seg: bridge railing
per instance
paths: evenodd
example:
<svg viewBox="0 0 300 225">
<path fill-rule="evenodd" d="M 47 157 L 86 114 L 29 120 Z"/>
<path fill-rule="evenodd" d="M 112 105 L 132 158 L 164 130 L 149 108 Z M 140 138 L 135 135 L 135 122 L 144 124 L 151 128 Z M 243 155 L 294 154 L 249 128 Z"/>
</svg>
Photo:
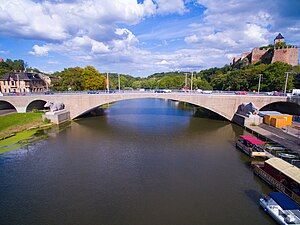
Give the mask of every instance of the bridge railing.
<svg viewBox="0 0 300 225">
<path fill-rule="evenodd" d="M 49 95 L 75 95 L 96 94 L 107 94 L 124 93 L 128 94 L 133 93 L 141 93 L 139 94 L 148 93 L 178 93 L 187 94 L 208 95 L 212 94 L 223 95 L 241 95 L 262 96 L 287 96 L 281 93 L 279 94 L 273 94 L 276 93 L 280 93 L 278 92 L 259 92 L 261 93 L 254 92 L 236 91 L 208 90 L 180 90 L 158 89 L 144 89 L 142 90 L 110 90 L 109 92 L 105 90 L 101 90 L 81 91 L 68 91 L 54 92 L 50 91 L 46 92 L 38 92 L 16 93 L 3 93 L 3 96 L 16 96 Z"/>
</svg>

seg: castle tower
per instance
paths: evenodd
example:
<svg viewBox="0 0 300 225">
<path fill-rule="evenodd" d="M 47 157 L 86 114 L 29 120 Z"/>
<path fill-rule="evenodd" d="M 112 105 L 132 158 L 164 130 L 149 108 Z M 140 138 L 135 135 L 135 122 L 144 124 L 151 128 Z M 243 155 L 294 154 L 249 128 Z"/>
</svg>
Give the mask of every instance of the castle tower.
<svg viewBox="0 0 300 225">
<path fill-rule="evenodd" d="M 284 38 L 281 34 L 280 32 L 274 40 L 274 45 L 275 47 L 277 43 L 284 42 Z"/>
</svg>

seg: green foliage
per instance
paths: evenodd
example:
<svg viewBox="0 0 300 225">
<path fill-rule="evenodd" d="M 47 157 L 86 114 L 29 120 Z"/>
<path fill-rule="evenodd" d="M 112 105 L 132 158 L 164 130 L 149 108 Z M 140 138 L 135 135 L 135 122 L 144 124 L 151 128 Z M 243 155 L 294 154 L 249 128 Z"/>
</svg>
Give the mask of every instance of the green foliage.
<svg viewBox="0 0 300 225">
<path fill-rule="evenodd" d="M 284 42 L 279 42 L 277 43 L 276 43 L 275 47 L 278 48 L 287 48 L 287 44 Z"/>
<path fill-rule="evenodd" d="M 106 78 L 98 72 L 95 68 L 91 66 L 86 66 L 88 67 L 85 67 L 81 75 L 82 76 L 83 84 L 83 89 L 86 90 L 104 90 L 106 85 Z"/>
<path fill-rule="evenodd" d="M 73 68 L 65 68 L 63 71 L 54 73 L 54 74 L 51 75 L 57 79 L 53 79 L 52 86 L 53 84 L 52 89 L 54 91 L 69 91 L 67 90 L 79 91 L 83 90 L 82 77 L 83 69 L 79 67 L 75 67 Z"/>
<path fill-rule="evenodd" d="M 261 84 L 260 91 L 282 91 L 284 87 L 285 81 L 285 72 L 290 72 L 293 68 L 288 64 L 280 62 L 276 62 L 268 65 L 263 64 L 251 65 L 244 67 L 238 71 L 237 69 L 229 70 L 225 73 L 217 73 L 221 69 L 215 70 L 215 74 L 211 75 L 212 79 L 210 83 L 214 90 L 226 90 L 230 91 L 241 90 L 250 91 L 257 90 L 258 86 L 259 78 L 259 74 L 262 74 Z M 293 76 L 289 76 L 288 84 L 287 89 L 291 89 L 294 87 L 293 80 Z M 296 66 L 295 70 L 299 68 Z"/>
<path fill-rule="evenodd" d="M 25 62 L 22 60 L 21 59 L 12 61 L 11 59 L 7 59 L 6 61 L 0 62 L 0 78 L 3 77 L 4 74 L 15 70 L 25 70 L 26 66 L 27 66 Z"/>
<path fill-rule="evenodd" d="M 265 50 L 270 49 L 274 49 L 274 45 L 272 44 L 267 45 L 269 46 L 262 46 L 258 49 L 262 50 L 265 49 Z"/>
</svg>

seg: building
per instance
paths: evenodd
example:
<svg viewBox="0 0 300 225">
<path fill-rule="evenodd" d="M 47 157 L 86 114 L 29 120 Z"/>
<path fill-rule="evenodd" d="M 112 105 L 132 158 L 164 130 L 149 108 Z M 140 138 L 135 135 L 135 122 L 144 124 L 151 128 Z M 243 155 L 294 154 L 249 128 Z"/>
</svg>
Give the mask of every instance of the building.
<svg viewBox="0 0 300 225">
<path fill-rule="evenodd" d="M 1 79 L 0 77 L 0 82 L 1 92 L 4 93 L 20 93 L 39 92 L 43 92 L 48 91 L 48 87 L 50 86 L 50 79 L 49 77 L 42 74 L 31 71 L 16 71 L 14 72 L 6 73 Z"/>
<path fill-rule="evenodd" d="M 0 63 L 4 61 L 2 60 L 4 59 L 0 58 Z"/>
<path fill-rule="evenodd" d="M 233 58 L 232 65 L 238 67 L 239 67 L 250 64 L 254 64 L 260 62 L 264 63 L 265 64 L 270 64 L 278 61 L 286 63 L 291 65 L 294 66 L 298 65 L 299 59 L 299 48 L 296 46 L 291 45 L 287 45 L 284 40 L 284 38 L 280 32 L 275 38 L 274 41 L 274 45 L 270 44 L 270 45 L 252 49 L 253 50 L 249 53 L 244 53 L 240 56 L 242 57 L 237 57 Z"/>
</svg>

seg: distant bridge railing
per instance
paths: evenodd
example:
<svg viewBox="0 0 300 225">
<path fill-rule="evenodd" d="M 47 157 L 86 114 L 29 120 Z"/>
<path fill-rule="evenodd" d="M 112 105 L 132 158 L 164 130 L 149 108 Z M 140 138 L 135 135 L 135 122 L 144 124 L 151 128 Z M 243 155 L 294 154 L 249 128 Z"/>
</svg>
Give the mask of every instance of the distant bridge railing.
<svg viewBox="0 0 300 225">
<path fill-rule="evenodd" d="M 17 93 L 3 93 L 3 96 L 22 96 L 43 95 L 75 95 L 96 94 L 104 94 L 125 93 L 127 94 L 132 93 L 136 94 L 139 93 L 141 94 L 146 93 L 177 93 L 196 94 L 200 94 L 207 95 L 211 94 L 220 95 L 243 95 L 264 96 L 289 96 L 289 94 L 285 94 L 281 92 L 254 92 L 248 91 L 250 92 L 242 91 L 235 91 L 205 90 L 180 90 L 158 89 L 146 89 L 144 90 L 109 90 L 111 91 L 103 90 L 79 91 L 64 91 L 54 92 L 50 91 L 46 92 L 39 92 Z"/>
</svg>

